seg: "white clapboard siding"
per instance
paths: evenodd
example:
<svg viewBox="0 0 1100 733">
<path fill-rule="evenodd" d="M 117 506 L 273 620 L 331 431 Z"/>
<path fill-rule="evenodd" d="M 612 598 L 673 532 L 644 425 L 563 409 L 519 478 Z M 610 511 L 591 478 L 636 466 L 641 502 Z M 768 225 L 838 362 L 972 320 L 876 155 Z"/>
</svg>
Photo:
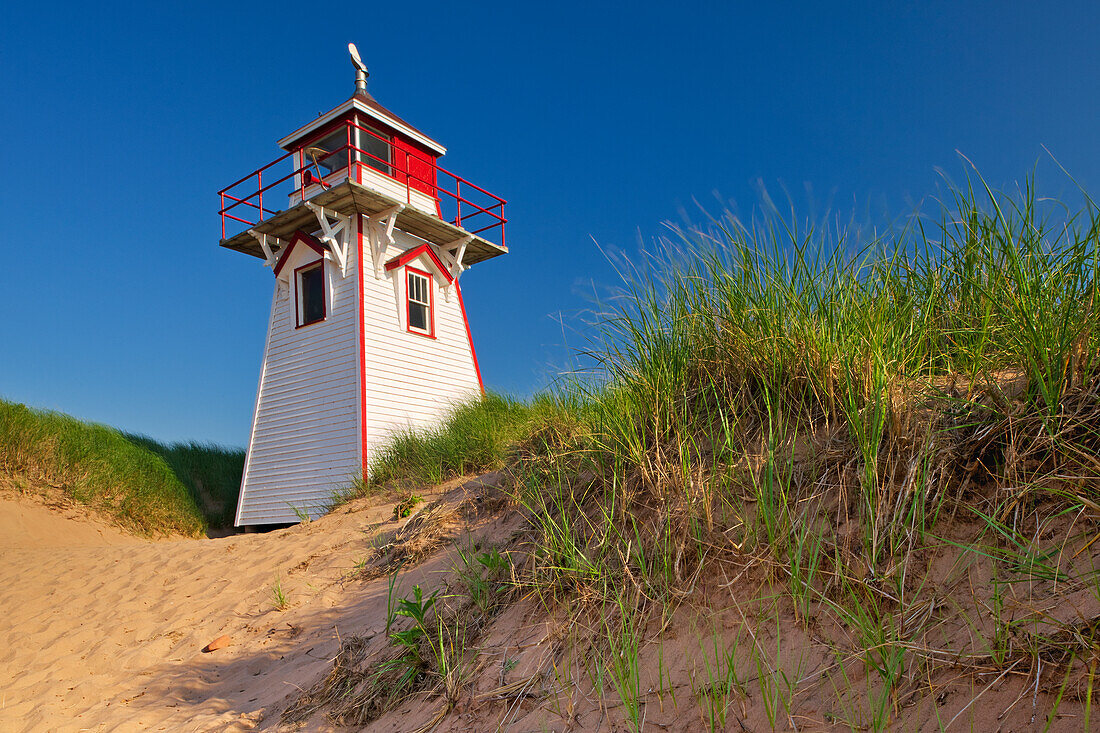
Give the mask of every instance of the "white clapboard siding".
<svg viewBox="0 0 1100 733">
<path fill-rule="evenodd" d="M 237 526 L 300 521 L 299 511 L 314 517 L 321 515 L 335 493 L 347 487 L 362 471 L 361 438 L 359 427 L 357 338 L 358 278 L 352 257 L 344 277 L 331 259 L 325 262 L 329 296 L 325 321 L 296 329 L 293 277 L 293 268 L 319 258 L 310 248 L 299 243 L 286 266 L 290 283 L 278 284 L 269 324 L 269 330 L 236 522 Z"/>
<path fill-rule="evenodd" d="M 481 393 L 466 326 L 456 292 L 448 303 L 441 286 L 446 281 L 433 272 L 435 340 L 406 330 L 405 269 L 401 267 L 388 272 L 378 279 L 368 267 L 364 280 L 365 372 L 367 412 L 366 437 L 368 461 L 372 460 L 382 446 L 398 431 L 435 426 L 445 417 L 450 407 Z M 395 231 L 395 243 L 384 256 L 387 261 L 423 242 L 402 232 Z M 432 271 L 422 261 L 414 260 L 411 264 L 421 270 Z"/>
<path fill-rule="evenodd" d="M 362 185 L 375 190 L 399 201 L 404 202 L 430 215 L 437 215 L 438 204 L 435 198 L 397 180 L 368 166 L 364 165 L 360 167 Z"/>
<path fill-rule="evenodd" d="M 439 215 L 439 204 L 436 198 L 412 187 L 398 181 L 392 177 L 366 165 L 361 165 L 359 174 L 360 178 L 359 183 L 394 199 L 412 206 L 425 213 L 435 216 Z M 332 172 L 324 177 L 326 187 L 336 186 L 349 178 L 346 168 Z M 289 206 L 293 206 L 301 200 L 302 193 L 296 189 L 301 185 L 300 176 L 295 176 L 295 190 L 287 196 Z M 309 199 L 323 192 L 324 188 L 319 184 L 314 184 L 305 188 L 305 197 Z"/>
</svg>

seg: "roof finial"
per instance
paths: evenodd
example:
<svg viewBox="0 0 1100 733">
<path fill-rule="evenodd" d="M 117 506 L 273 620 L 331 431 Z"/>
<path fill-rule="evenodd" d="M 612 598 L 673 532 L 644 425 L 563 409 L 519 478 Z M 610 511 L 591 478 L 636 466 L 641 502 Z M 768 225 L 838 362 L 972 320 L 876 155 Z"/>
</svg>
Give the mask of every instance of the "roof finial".
<svg viewBox="0 0 1100 733">
<path fill-rule="evenodd" d="M 348 48 L 354 68 L 356 69 L 356 94 L 366 94 L 367 86 L 367 80 L 369 73 L 366 66 L 363 62 L 357 49 L 354 43 L 349 43 Z"/>
</svg>

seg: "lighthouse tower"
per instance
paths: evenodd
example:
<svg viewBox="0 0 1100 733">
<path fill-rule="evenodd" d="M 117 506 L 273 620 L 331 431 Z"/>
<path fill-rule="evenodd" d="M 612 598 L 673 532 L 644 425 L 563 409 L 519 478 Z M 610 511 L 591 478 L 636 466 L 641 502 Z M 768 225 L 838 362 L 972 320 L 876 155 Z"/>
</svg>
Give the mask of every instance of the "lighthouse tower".
<svg viewBox="0 0 1100 733">
<path fill-rule="evenodd" d="M 367 91 L 367 72 L 353 44 L 349 46 L 357 77 L 353 96 L 277 142 L 285 154 L 220 191 L 223 247 L 259 258 L 272 271 L 274 283 L 267 335 L 235 525 L 239 526 L 291 522 L 321 514 L 332 498 L 364 473 L 381 446 L 398 431 L 435 426 L 451 406 L 483 392 L 459 281 L 467 267 L 507 252 L 504 239 L 504 200 L 440 166 L 445 147 L 378 103 Z"/>
</svg>

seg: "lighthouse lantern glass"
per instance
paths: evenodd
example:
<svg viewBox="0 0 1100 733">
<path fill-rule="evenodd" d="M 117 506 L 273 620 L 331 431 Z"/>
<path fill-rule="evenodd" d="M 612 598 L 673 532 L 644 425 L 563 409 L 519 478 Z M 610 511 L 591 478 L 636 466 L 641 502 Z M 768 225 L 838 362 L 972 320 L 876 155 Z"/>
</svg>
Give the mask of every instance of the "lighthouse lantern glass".
<svg viewBox="0 0 1100 733">
<path fill-rule="evenodd" d="M 361 118 L 356 119 L 357 127 L 352 129 L 358 140 L 356 147 L 364 153 L 357 155 L 365 164 L 387 175 L 393 175 L 388 163 L 391 163 L 391 145 L 384 139 L 379 139 L 386 137 L 382 132 L 365 124 Z"/>
<path fill-rule="evenodd" d="M 317 162 L 328 174 L 338 170 L 346 170 L 348 162 L 347 137 L 345 130 L 341 128 L 312 146 L 323 150 L 328 154 L 324 156 L 318 156 Z"/>
</svg>

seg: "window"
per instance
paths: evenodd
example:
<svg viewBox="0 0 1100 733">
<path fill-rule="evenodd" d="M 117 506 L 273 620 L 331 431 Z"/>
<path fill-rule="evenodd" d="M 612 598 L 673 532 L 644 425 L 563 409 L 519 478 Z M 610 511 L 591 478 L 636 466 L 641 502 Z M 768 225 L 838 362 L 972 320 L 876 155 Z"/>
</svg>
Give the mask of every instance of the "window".
<svg viewBox="0 0 1100 733">
<path fill-rule="evenodd" d="M 353 128 L 353 132 L 357 137 L 358 142 L 356 146 L 363 153 L 357 153 L 357 157 L 365 164 L 387 175 L 394 175 L 390 165 L 391 159 L 391 147 L 388 136 L 376 129 L 365 124 L 359 119 L 358 124 L 361 129 Z"/>
<path fill-rule="evenodd" d="M 304 165 L 317 164 L 322 170 L 316 172 L 323 176 L 341 169 L 346 170 L 348 161 L 347 138 L 347 132 L 343 127 L 311 146 L 304 148 Z"/>
<path fill-rule="evenodd" d="M 302 267 L 295 271 L 295 275 L 297 295 L 297 325 L 301 327 L 324 320 L 326 315 L 326 293 L 323 261 Z"/>
<path fill-rule="evenodd" d="M 407 300 L 408 331 L 434 337 L 434 321 L 432 311 L 432 286 L 431 275 L 411 268 L 406 268 L 407 288 L 406 294 Z"/>
<path fill-rule="evenodd" d="M 356 126 L 343 125 L 323 138 L 306 146 L 302 151 L 302 165 L 310 170 L 312 174 L 324 178 L 335 172 L 348 170 L 349 152 L 349 131 L 351 148 L 358 148 L 359 152 L 355 153 L 354 159 L 387 175 L 393 175 L 392 166 L 391 143 L 388 135 L 374 127 L 364 124 L 361 119 L 357 118 Z"/>
</svg>

